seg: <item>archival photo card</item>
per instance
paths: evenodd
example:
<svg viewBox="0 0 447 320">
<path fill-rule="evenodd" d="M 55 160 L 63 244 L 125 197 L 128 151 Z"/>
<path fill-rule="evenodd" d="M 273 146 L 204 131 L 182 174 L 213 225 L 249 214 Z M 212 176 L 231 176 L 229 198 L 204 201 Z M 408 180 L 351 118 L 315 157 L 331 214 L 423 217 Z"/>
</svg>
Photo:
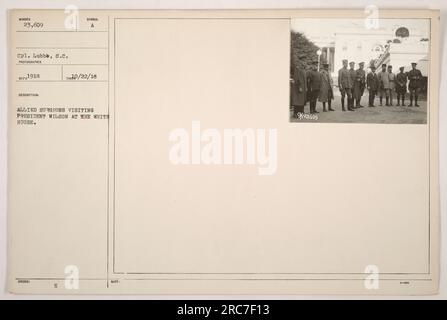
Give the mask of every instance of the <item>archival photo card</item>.
<svg viewBox="0 0 447 320">
<path fill-rule="evenodd" d="M 8 291 L 18 294 L 322 294 L 400 295 L 437 294 L 439 284 L 439 196 L 438 163 L 439 10 L 380 10 L 380 20 L 360 10 L 94 10 L 12 10 L 9 15 L 8 192 Z"/>
</svg>

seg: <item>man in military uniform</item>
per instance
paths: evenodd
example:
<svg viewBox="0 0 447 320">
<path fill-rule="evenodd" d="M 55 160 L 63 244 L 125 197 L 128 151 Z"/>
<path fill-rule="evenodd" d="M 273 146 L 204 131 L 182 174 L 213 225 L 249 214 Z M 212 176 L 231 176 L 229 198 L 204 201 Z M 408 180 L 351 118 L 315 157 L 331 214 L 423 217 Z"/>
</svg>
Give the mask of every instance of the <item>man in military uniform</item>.
<svg viewBox="0 0 447 320">
<path fill-rule="evenodd" d="M 417 107 L 419 107 L 418 102 L 418 96 L 419 90 L 421 85 L 422 75 L 421 71 L 417 69 L 416 68 L 417 63 L 414 62 L 411 64 L 413 69 L 408 72 L 407 76 L 409 80 L 409 84 L 408 86 L 410 94 L 410 108 L 413 104 L 413 97 L 414 99 L 416 108 Z"/>
<path fill-rule="evenodd" d="M 355 72 L 354 86 L 353 93 L 353 97 L 355 100 L 355 108 L 364 108 L 361 104 L 361 99 L 363 95 L 366 83 L 366 73 L 364 69 L 364 62 L 360 62 L 359 64 L 359 68 Z"/>
<path fill-rule="evenodd" d="M 355 109 L 354 104 L 354 88 L 356 76 L 355 63 L 356 62 L 351 61 L 349 64 L 349 75 L 351 79 L 352 85 L 351 93 L 351 97 L 350 101 L 348 98 L 348 110 L 352 109 L 353 110 Z"/>
<path fill-rule="evenodd" d="M 311 70 L 308 74 L 307 77 L 307 85 L 310 104 L 310 113 L 312 114 L 319 113 L 316 109 L 316 103 L 320 92 L 321 84 L 321 74 L 317 71 L 317 67 L 316 65 L 312 65 Z"/>
<path fill-rule="evenodd" d="M 353 82 L 348 69 L 348 60 L 345 59 L 341 62 L 343 63 L 343 67 L 339 70 L 338 75 L 338 84 L 341 95 L 341 97 L 342 111 L 346 111 L 345 106 L 345 98 L 347 95 L 348 103 L 348 110 L 350 111 L 354 111 L 354 109 L 349 108 L 349 102 L 352 98 L 352 94 Z"/>
<path fill-rule="evenodd" d="M 366 82 L 367 84 L 367 88 L 369 92 L 369 102 L 368 107 L 375 107 L 374 103 L 375 97 L 380 86 L 380 82 L 378 76 L 375 71 L 376 70 L 374 65 L 370 66 L 372 72 L 368 73 Z"/>
<path fill-rule="evenodd" d="M 405 72 L 404 74 L 404 67 L 400 67 L 400 71 L 401 72 L 396 75 L 396 84 L 397 102 L 397 106 L 400 106 L 400 99 L 402 102 L 401 106 L 405 106 L 404 102 L 405 98 L 405 94 L 407 90 L 406 88 L 407 86 L 407 76 Z"/>
<path fill-rule="evenodd" d="M 388 69 L 389 87 L 389 105 L 392 106 L 393 106 L 393 91 L 395 90 L 395 86 L 396 76 L 392 71 L 392 66 L 390 65 L 388 65 Z"/>
<path fill-rule="evenodd" d="M 390 87 L 389 74 L 387 71 L 386 64 L 382 64 L 382 68 L 381 72 L 378 73 L 379 82 L 380 82 L 379 94 L 380 102 L 380 106 L 384 105 L 383 104 L 383 98 L 385 95 L 386 101 L 386 106 L 389 106 L 389 95 Z"/>
</svg>

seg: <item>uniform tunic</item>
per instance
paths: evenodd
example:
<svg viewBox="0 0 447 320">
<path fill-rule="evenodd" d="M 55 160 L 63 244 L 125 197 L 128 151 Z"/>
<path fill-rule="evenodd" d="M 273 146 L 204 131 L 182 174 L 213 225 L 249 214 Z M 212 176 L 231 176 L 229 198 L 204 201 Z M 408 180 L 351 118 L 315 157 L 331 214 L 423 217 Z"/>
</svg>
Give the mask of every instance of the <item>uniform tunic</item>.
<svg viewBox="0 0 447 320">
<path fill-rule="evenodd" d="M 416 69 L 412 70 L 410 70 L 407 74 L 409 81 L 409 89 L 416 89 L 420 87 L 421 85 L 420 81 L 422 78 L 422 74 L 420 70 Z"/>
<path fill-rule="evenodd" d="M 398 73 L 396 76 L 396 92 L 400 94 L 405 94 L 407 90 L 406 85 L 407 81 L 407 77 L 405 73 Z"/>
<path fill-rule="evenodd" d="M 389 72 L 388 76 L 389 76 L 390 89 L 393 90 L 395 89 L 396 85 L 395 86 L 396 75 L 394 73 L 390 72 Z"/>
<path fill-rule="evenodd" d="M 390 83 L 389 74 L 386 70 L 385 72 L 382 71 L 377 74 L 380 82 L 381 87 L 379 88 L 384 89 L 390 89 Z"/>
<path fill-rule="evenodd" d="M 355 69 L 349 69 L 349 75 L 351 83 L 352 83 L 351 87 L 353 90 L 355 83 L 356 77 L 356 73 Z"/>
<path fill-rule="evenodd" d="M 365 70 L 361 69 L 357 69 L 356 71 L 356 75 L 354 85 L 354 89 L 353 94 L 355 99 L 359 100 L 362 96 L 363 95 L 366 82 L 366 74 Z"/>
<path fill-rule="evenodd" d="M 344 89 L 349 89 L 353 87 L 353 80 L 350 75 L 350 71 L 346 68 L 342 68 L 339 70 L 338 77 L 338 84 L 341 91 Z"/>
</svg>

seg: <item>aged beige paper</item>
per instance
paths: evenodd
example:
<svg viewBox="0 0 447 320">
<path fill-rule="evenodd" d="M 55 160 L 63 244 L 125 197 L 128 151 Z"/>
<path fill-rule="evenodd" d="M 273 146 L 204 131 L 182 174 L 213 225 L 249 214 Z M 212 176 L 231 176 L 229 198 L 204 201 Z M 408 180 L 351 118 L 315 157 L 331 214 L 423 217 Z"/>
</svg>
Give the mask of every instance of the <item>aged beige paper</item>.
<svg viewBox="0 0 447 320">
<path fill-rule="evenodd" d="M 340 24 L 371 19 L 362 10 L 164 11 L 97 10 L 14 10 L 9 12 L 9 109 L 8 186 L 9 290 L 15 293 L 283 294 L 436 294 L 438 286 L 439 250 L 438 160 L 438 39 L 439 11 L 426 10 L 381 10 L 377 20 L 383 27 L 365 33 L 385 42 L 383 52 L 365 51 L 376 63 L 395 58 L 383 33 L 408 22 L 411 35 L 397 32 L 400 41 L 415 41 L 413 29 L 417 29 L 418 67 L 422 66 L 419 107 L 384 107 L 341 112 L 339 88 L 334 82 L 334 113 L 324 113 L 318 101 L 319 121 L 313 121 L 305 106 L 306 121 L 293 121 L 290 95 L 297 82 L 291 80 L 291 31 L 301 32 L 299 19 L 309 19 L 318 26 L 319 21 L 339 19 Z M 330 68 L 332 47 L 338 60 L 332 73 L 336 76 L 345 45 L 319 44 L 320 38 L 302 32 L 325 52 L 318 52 L 318 72 L 323 68 L 323 56 Z M 398 62 L 410 66 L 406 51 Z"/>
</svg>

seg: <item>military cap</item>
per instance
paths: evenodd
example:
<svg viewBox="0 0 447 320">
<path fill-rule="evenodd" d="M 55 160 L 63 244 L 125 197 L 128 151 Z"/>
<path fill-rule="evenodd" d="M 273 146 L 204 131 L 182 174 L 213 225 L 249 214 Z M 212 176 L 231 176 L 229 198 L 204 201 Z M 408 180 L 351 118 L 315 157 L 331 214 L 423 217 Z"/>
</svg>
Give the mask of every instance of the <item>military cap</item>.
<svg viewBox="0 0 447 320">
<path fill-rule="evenodd" d="M 417 63 L 416 62 L 412 62 L 411 65 L 417 65 Z"/>
<path fill-rule="evenodd" d="M 386 67 L 386 64 L 382 64 L 382 67 Z"/>
<path fill-rule="evenodd" d="M 363 66 L 365 63 L 364 62 L 360 62 L 359 65 Z"/>
</svg>

